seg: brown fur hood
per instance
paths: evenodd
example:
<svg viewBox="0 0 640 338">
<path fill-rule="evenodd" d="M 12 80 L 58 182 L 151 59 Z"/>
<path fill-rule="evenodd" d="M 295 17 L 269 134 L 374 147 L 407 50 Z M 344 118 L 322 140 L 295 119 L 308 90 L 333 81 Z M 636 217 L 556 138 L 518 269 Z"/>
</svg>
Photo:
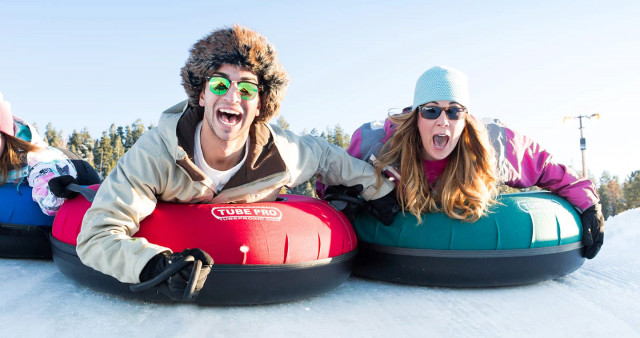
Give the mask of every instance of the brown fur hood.
<svg viewBox="0 0 640 338">
<path fill-rule="evenodd" d="M 191 49 L 189 58 L 181 71 L 182 83 L 189 98 L 189 104 L 195 107 L 199 106 L 199 96 L 205 83 L 210 75 L 224 64 L 235 65 L 246 69 L 256 74 L 260 85 L 259 97 L 261 105 L 260 115 L 256 117 L 256 122 L 266 122 L 278 114 L 280 103 L 285 95 L 289 80 L 288 75 L 278 60 L 276 48 L 260 34 L 243 26 L 235 25 L 233 27 L 216 30 L 195 43 Z"/>
</svg>

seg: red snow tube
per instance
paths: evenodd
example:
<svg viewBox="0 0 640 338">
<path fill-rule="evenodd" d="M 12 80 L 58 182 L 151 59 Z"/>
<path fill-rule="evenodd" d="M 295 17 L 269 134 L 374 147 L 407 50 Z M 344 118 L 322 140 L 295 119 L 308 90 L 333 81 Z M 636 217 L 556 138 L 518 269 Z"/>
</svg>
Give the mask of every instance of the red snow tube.
<svg viewBox="0 0 640 338">
<path fill-rule="evenodd" d="M 149 242 L 168 247 L 175 252 L 188 248 L 201 248 L 212 256 L 215 263 L 204 287 L 196 299 L 197 303 L 209 305 L 238 304 L 256 304 L 288 301 L 319 294 L 337 287 L 349 276 L 356 249 L 356 236 L 346 217 L 323 201 L 303 196 L 282 195 L 280 201 L 248 204 L 227 204 L 223 205 L 158 203 L 154 212 L 140 223 L 140 229 L 133 237 L 145 237 Z M 80 230 L 82 219 L 90 204 L 84 197 L 80 196 L 65 202 L 54 220 L 51 239 L 54 261 L 62 273 L 79 282 L 104 291 L 151 301 L 170 301 L 167 297 L 152 290 L 132 293 L 126 284 L 82 264 L 75 251 L 76 238 Z"/>
</svg>

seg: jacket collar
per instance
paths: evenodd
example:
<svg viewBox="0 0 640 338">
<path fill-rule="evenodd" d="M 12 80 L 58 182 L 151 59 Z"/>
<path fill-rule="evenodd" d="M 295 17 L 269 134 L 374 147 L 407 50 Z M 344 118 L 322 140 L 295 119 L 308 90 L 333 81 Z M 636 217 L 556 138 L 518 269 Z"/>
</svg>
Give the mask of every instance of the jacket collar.
<svg viewBox="0 0 640 338">
<path fill-rule="evenodd" d="M 158 127 L 162 138 L 177 164 L 185 169 L 193 181 L 203 181 L 207 176 L 194 164 L 194 136 L 197 124 L 203 119 L 204 111 L 203 107 L 193 107 L 185 100 L 168 109 L 163 113 Z M 286 165 L 274 142 L 273 131 L 264 123 L 254 123 L 249 130 L 250 143 L 246 161 L 237 173 L 229 181 L 223 189 L 237 187 L 286 170 Z"/>
</svg>

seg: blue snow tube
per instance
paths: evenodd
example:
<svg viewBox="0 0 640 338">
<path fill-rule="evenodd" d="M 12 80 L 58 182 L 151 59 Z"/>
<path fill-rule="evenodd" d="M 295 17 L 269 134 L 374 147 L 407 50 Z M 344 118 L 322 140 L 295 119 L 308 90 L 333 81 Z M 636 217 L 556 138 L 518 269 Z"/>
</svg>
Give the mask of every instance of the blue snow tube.
<svg viewBox="0 0 640 338">
<path fill-rule="evenodd" d="M 491 208 L 488 215 L 473 223 L 463 222 L 452 219 L 441 212 L 422 215 L 422 224 L 411 214 L 398 214 L 391 226 L 386 226 L 364 212 L 355 217 L 354 226 L 358 240 L 359 252 L 355 262 L 354 274 L 368 278 L 406 284 L 452 287 L 485 287 L 527 284 L 557 278 L 573 272 L 583 264 L 581 237 L 582 228 L 580 219 L 574 207 L 564 199 L 547 191 L 499 195 L 499 203 Z"/>
<path fill-rule="evenodd" d="M 7 258 L 51 258 L 51 248 L 48 237 L 53 223 L 54 217 L 43 214 L 38 204 L 32 200 L 32 188 L 25 183 L 18 185 L 7 183 L 0 186 L 0 257 Z"/>
</svg>

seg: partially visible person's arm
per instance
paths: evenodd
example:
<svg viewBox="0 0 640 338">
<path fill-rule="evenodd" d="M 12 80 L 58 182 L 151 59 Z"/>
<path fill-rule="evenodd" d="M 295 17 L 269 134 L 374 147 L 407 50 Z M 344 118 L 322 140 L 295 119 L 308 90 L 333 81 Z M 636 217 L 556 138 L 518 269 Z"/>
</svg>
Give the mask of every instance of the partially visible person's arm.
<svg viewBox="0 0 640 338">
<path fill-rule="evenodd" d="M 48 183 L 52 178 L 67 175 L 77 177 L 76 169 L 70 160 L 60 151 L 54 148 L 45 146 L 44 148 L 38 151 L 29 153 L 27 157 L 29 172 L 27 177 L 28 183 L 32 188 L 32 197 L 35 202 L 38 203 L 43 213 L 47 215 L 55 215 L 65 200 L 64 198 L 58 197 L 51 192 L 49 188 Z"/>
</svg>

